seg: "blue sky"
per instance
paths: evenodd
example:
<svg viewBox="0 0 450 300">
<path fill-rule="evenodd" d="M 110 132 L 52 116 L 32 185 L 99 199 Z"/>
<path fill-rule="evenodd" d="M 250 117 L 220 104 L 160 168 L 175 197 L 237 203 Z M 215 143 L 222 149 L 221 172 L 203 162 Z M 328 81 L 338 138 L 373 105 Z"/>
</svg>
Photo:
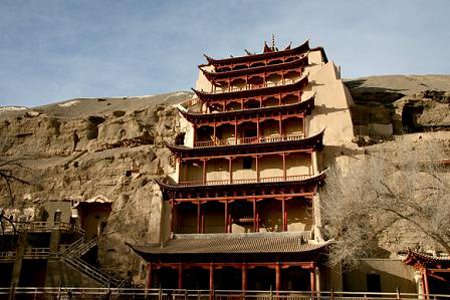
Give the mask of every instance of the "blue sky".
<svg viewBox="0 0 450 300">
<path fill-rule="evenodd" d="M 342 66 L 343 77 L 348 78 L 385 74 L 450 74 L 450 0 L 345 1 L 307 1 L 239 0 L 142 1 L 44 0 L 36 1 L 0 0 L 0 105 L 18 105 L 33 106 L 83 96 L 110 96 L 154 94 L 187 89 L 193 86 L 197 76 L 197 65 L 204 62 L 203 52 L 215 58 L 244 54 L 243 49 L 261 51 L 264 40 L 270 41 L 271 33 L 276 35 L 277 46 L 284 47 L 292 40 L 294 47 L 309 38 L 312 46 L 324 46 L 329 58 Z"/>
</svg>

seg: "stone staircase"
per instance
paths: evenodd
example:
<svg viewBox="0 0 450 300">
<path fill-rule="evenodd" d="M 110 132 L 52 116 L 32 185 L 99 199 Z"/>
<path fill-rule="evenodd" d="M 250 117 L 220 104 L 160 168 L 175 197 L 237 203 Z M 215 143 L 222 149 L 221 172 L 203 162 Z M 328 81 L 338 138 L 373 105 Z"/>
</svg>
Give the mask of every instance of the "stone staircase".
<svg viewBox="0 0 450 300">
<path fill-rule="evenodd" d="M 92 279 L 100 283 L 106 287 L 122 287 L 125 285 L 125 281 L 110 274 L 90 264 L 82 259 L 83 255 L 87 254 L 90 250 L 97 246 L 98 239 L 92 239 L 86 242 L 83 237 L 73 243 L 68 247 L 61 253 L 61 257 L 65 263 L 72 268 L 78 271 Z"/>
</svg>

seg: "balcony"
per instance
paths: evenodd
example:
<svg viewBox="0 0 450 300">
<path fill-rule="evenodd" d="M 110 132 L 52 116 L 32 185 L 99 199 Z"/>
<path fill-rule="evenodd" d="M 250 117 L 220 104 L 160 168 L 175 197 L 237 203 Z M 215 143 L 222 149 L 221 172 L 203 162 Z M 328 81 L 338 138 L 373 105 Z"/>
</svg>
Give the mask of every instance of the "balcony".
<svg viewBox="0 0 450 300">
<path fill-rule="evenodd" d="M 14 233 L 14 229 L 19 232 L 25 231 L 32 232 L 50 232 L 51 230 L 74 231 L 83 234 L 84 230 L 73 225 L 73 224 L 61 222 L 22 222 L 20 223 L 15 223 L 15 228 L 9 223 L 4 223 L 4 233 Z"/>
<path fill-rule="evenodd" d="M 274 135 L 259 137 L 254 136 L 254 137 L 229 138 L 225 139 L 220 139 L 212 137 L 211 136 L 211 140 L 203 141 L 197 141 L 194 143 L 194 147 L 202 148 L 203 147 L 231 146 L 236 145 L 250 144 L 269 143 L 285 141 L 289 141 L 298 140 L 304 139 L 304 133 L 294 133 L 292 134 Z"/>
<path fill-rule="evenodd" d="M 243 86 L 230 86 L 222 90 L 216 89 L 211 93 L 214 94 L 220 94 L 224 93 L 242 91 L 246 90 L 250 90 L 266 88 L 291 84 L 293 84 L 301 80 L 301 79 L 296 80 L 294 79 L 285 79 L 274 82 L 268 82 L 261 84 L 247 84 Z"/>
<path fill-rule="evenodd" d="M 309 174 L 301 174 L 303 175 L 282 176 L 262 177 L 258 180 L 257 178 L 239 179 L 210 180 L 202 181 L 203 180 L 185 181 L 181 181 L 177 184 L 184 187 L 189 186 L 207 185 L 208 186 L 220 185 L 235 184 L 245 184 L 262 183 L 275 182 L 292 181 L 296 181 L 305 180 L 313 176 Z"/>
</svg>

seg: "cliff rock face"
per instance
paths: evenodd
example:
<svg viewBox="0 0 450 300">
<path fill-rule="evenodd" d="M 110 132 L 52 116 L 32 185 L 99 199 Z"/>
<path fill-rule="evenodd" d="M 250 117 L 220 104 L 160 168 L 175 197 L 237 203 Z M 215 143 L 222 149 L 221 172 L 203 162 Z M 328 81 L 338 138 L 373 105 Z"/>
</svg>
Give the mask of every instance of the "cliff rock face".
<svg viewBox="0 0 450 300">
<path fill-rule="evenodd" d="M 389 139 L 393 134 L 397 134 L 435 130 L 448 130 L 450 126 L 449 120 L 450 116 L 449 102 L 450 90 L 450 75 L 428 75 L 418 76 L 388 75 L 386 76 L 376 76 L 351 80 L 347 80 L 346 84 L 352 94 L 355 104 L 351 109 L 353 121 L 358 142 L 361 145 L 373 142 L 382 139 Z"/>
<path fill-rule="evenodd" d="M 12 181 L 11 188 L 15 199 L 11 199 L 6 185 L 2 181 L 0 188 L 0 207 L 9 211 L 14 207 L 16 216 L 27 214 L 27 219 L 38 218 L 38 210 L 45 202 L 57 200 L 83 201 L 101 195 L 113 202 L 107 225 L 100 237 L 99 246 L 99 258 L 103 267 L 124 273 L 129 270 L 138 270 L 138 261 L 136 255 L 129 255 L 130 251 L 125 242 L 140 244 L 159 241 L 160 208 L 161 204 L 158 187 L 152 180 L 173 171 L 174 163 L 169 150 L 164 146 L 164 142 L 173 142 L 179 130 L 178 111 L 174 105 L 192 97 L 190 93 L 180 92 L 155 96 L 121 98 L 77 99 L 55 104 L 23 110 L 7 111 L 0 114 L 0 156 L 3 161 L 13 162 L 1 167 L 13 171 L 13 175 L 32 184 L 22 184 Z"/>
</svg>

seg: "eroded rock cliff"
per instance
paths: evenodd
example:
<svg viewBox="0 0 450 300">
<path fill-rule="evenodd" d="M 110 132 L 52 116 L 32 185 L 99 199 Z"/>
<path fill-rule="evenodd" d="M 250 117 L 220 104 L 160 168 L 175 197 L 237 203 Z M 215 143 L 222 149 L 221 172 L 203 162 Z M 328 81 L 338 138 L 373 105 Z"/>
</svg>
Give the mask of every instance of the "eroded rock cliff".
<svg viewBox="0 0 450 300">
<path fill-rule="evenodd" d="M 129 255 L 130 251 L 125 242 L 133 243 L 154 242 L 159 240 L 159 214 L 161 202 L 153 179 L 172 172 L 174 162 L 168 149 L 164 146 L 164 142 L 173 142 L 179 130 L 178 109 L 173 105 L 192 97 L 191 93 L 179 92 L 155 96 L 119 98 L 77 99 L 50 105 L 17 111 L 11 111 L 0 114 L 0 154 L 3 161 L 14 162 L 1 167 L 12 171 L 16 177 L 31 183 L 27 184 L 11 181 L 12 200 L 3 181 L 0 190 L 0 207 L 5 209 L 12 208 L 27 212 L 29 216 L 36 219 L 38 208 L 46 202 L 56 200 L 83 201 L 101 195 L 112 202 L 112 208 L 107 225 L 100 237 L 99 246 L 99 258 L 102 266 L 124 273 L 128 270 L 139 270 L 137 256 Z"/>
</svg>

